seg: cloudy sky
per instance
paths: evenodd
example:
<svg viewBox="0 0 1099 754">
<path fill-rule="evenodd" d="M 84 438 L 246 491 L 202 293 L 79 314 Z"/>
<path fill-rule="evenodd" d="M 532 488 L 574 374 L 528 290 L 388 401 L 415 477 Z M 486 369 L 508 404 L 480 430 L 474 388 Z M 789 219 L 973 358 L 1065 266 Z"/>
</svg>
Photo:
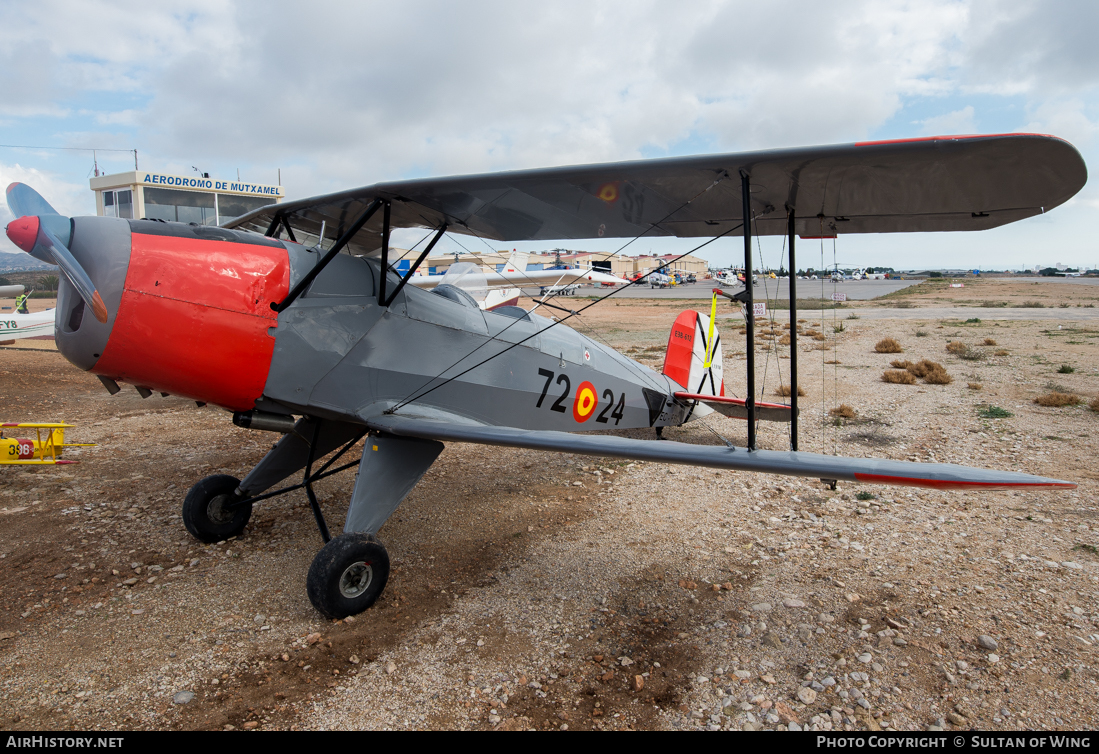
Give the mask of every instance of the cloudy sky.
<svg viewBox="0 0 1099 754">
<path fill-rule="evenodd" d="M 52 149 L 0 149 L 0 182 L 29 181 L 67 214 L 93 214 L 92 153 L 57 148 L 137 149 L 142 168 L 181 175 L 209 172 L 212 176 L 275 183 L 278 169 L 291 198 L 392 179 L 581 163 L 955 133 L 1042 132 L 1071 140 L 1091 166 L 1099 149 L 1099 3 L 960 0 L 785 2 L 517 2 L 164 2 L 41 1 L 0 4 L 0 143 Z M 1048 215 L 983 233 L 841 237 L 838 244 L 839 263 L 909 268 L 974 266 L 998 268 L 1061 262 L 1099 268 L 1099 246 L 1092 228 L 1099 217 L 1099 191 L 1090 183 L 1076 198 Z M 98 151 L 100 171 L 132 170 L 132 153 Z M 733 261 L 739 242 L 730 240 L 710 246 L 705 255 L 721 264 Z M 632 252 L 686 250 L 683 241 L 641 241 Z M 764 261 L 778 260 L 781 240 L 764 239 Z M 608 248 L 611 243 L 594 241 L 569 247 Z"/>
</svg>

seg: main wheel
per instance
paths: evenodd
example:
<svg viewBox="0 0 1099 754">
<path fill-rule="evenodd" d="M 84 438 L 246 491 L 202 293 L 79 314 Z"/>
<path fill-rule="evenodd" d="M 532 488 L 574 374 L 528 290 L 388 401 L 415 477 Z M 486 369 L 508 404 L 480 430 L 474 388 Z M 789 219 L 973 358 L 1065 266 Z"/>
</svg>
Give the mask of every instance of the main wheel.
<svg viewBox="0 0 1099 754">
<path fill-rule="evenodd" d="M 208 543 L 218 542 L 241 533 L 249 521 L 252 510 L 251 504 L 233 505 L 237 498 L 234 494 L 240 483 L 237 478 L 227 475 L 214 475 L 205 478 L 195 484 L 186 495 L 182 510 L 182 519 L 188 531 L 199 540 Z"/>
<path fill-rule="evenodd" d="M 388 554 L 383 544 L 372 535 L 364 533 L 344 533 L 330 540 L 315 557 L 308 572 L 307 591 L 309 598 L 316 610 L 328 618 L 339 619 L 362 612 L 372 606 L 384 589 L 388 579 L 390 564 Z"/>
</svg>

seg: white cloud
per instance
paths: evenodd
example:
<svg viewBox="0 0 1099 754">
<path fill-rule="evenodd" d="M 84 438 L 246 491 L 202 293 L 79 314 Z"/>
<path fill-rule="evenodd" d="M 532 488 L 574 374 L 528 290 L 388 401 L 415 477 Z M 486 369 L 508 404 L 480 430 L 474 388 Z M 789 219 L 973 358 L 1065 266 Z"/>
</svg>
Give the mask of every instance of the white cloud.
<svg viewBox="0 0 1099 754">
<path fill-rule="evenodd" d="M 273 183 L 279 165 L 293 197 L 397 178 L 636 158 L 666 151 L 734 150 L 851 141 L 873 135 L 894 118 L 925 133 L 972 132 L 989 124 L 988 98 L 1017 97 L 1024 101 L 998 130 L 1036 130 L 1064 135 L 1084 150 L 1095 140 L 1099 50 L 1089 36 L 1099 24 L 1099 3 L 1038 4 L 1021 0 L 837 0 L 833 3 L 700 0 L 675 7 L 650 0 L 619 2 L 592 0 L 534 4 L 424 0 L 396 4 L 271 2 L 261 5 L 211 0 L 182 4 L 54 0 L 0 5 L 0 114 L 5 124 L 49 118 L 65 124 L 52 135 L 73 145 L 139 146 L 143 164 L 186 173 L 191 166 Z M 905 105 L 920 101 L 919 116 L 907 116 Z"/>
<path fill-rule="evenodd" d="M 976 132 L 974 107 L 970 105 L 959 110 L 919 121 L 923 135 L 936 135 L 971 134 Z"/>
</svg>

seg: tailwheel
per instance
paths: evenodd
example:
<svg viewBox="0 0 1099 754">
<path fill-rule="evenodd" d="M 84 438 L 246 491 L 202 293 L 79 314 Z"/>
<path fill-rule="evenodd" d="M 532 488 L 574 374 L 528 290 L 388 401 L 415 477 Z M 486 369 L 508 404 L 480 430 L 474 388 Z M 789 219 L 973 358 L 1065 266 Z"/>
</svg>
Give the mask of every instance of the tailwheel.
<svg viewBox="0 0 1099 754">
<path fill-rule="evenodd" d="M 388 580 L 390 565 L 388 554 L 383 544 L 372 535 L 364 533 L 344 533 L 330 540 L 315 557 L 308 572 L 307 591 L 310 600 L 317 611 L 329 618 L 338 619 L 359 613 L 371 607 L 381 594 Z"/>
<path fill-rule="evenodd" d="M 240 534 L 248 523 L 252 510 L 251 503 L 239 504 L 236 494 L 241 480 L 228 475 L 213 475 L 200 480 L 188 492 L 183 503 L 182 518 L 187 530 L 200 541 L 208 543 L 218 542 Z"/>
</svg>

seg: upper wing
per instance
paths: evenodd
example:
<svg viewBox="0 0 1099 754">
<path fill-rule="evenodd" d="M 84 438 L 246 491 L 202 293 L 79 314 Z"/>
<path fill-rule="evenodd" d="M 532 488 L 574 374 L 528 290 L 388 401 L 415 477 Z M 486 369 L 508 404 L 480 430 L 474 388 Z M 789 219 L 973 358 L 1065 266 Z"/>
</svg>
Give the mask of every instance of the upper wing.
<svg viewBox="0 0 1099 754">
<path fill-rule="evenodd" d="M 732 230 L 741 222 L 741 170 L 750 176 L 752 209 L 758 218 L 757 233 L 777 235 L 786 233 L 786 205 L 795 208 L 797 233 L 814 236 L 846 233 L 977 230 L 990 228 L 1045 212 L 1071 198 L 1087 181 L 1084 159 L 1071 144 L 1056 137 L 1027 134 L 1008 135 L 939 137 L 542 169 L 383 183 L 333 194 L 269 206 L 232 220 L 227 226 L 266 232 L 277 216 L 285 216 L 299 238 L 317 238 L 324 221 L 328 240 L 340 236 L 375 198 L 392 202 L 392 227 L 438 227 L 447 222 L 450 231 L 504 241 L 642 236 L 712 237 Z M 382 213 L 378 213 L 353 237 L 352 253 L 371 253 L 381 248 Z"/>
<path fill-rule="evenodd" d="M 696 445 L 667 441 L 650 441 L 611 436 L 456 424 L 390 415 L 369 419 L 366 424 L 372 429 L 403 436 L 567 452 L 586 455 L 635 459 L 836 480 L 949 489 L 976 489 L 1053 487 L 1075 489 L 1075 483 L 1021 473 L 981 469 L 949 464 L 925 464 L 877 459 L 837 457 L 804 452 L 762 450 L 750 452 L 745 449 Z"/>
</svg>

